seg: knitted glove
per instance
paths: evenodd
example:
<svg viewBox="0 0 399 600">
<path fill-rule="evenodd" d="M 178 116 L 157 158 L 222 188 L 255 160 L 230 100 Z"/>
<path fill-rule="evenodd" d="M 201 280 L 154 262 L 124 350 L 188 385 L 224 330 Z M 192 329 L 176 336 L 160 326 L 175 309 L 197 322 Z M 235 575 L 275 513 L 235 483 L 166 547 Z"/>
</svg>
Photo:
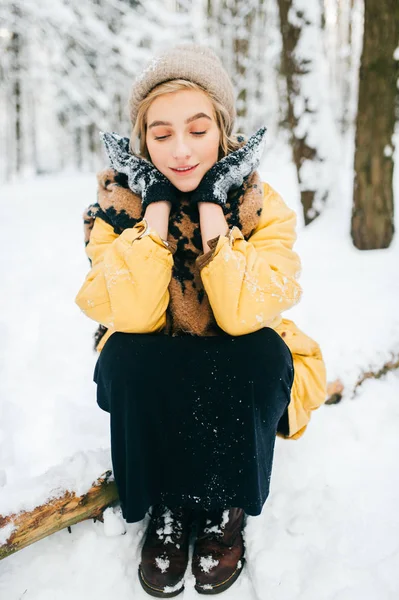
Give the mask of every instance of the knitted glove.
<svg viewBox="0 0 399 600">
<path fill-rule="evenodd" d="M 248 141 L 246 145 L 231 153 L 219 161 L 205 174 L 198 187 L 191 193 L 191 200 L 193 203 L 202 202 L 210 202 L 225 206 L 229 190 L 238 188 L 242 185 L 244 178 L 253 172 L 259 164 L 264 149 L 266 129 L 264 126 L 256 132 Z"/>
<path fill-rule="evenodd" d="M 141 196 L 143 208 L 147 207 L 151 203 L 161 201 L 169 201 L 174 205 L 177 201 L 177 192 L 175 187 L 171 183 L 152 163 L 129 152 L 129 138 L 120 136 L 114 132 L 110 133 L 100 132 L 100 136 L 105 146 L 112 167 L 117 171 L 127 175 L 129 188 L 135 193 Z"/>
</svg>

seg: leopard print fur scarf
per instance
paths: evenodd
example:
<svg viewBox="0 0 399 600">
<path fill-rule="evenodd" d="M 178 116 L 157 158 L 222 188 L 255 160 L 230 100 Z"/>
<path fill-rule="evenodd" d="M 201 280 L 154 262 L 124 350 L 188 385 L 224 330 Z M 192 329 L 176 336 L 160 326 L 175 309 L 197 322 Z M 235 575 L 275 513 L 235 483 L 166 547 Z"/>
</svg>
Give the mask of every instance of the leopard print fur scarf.
<svg viewBox="0 0 399 600">
<path fill-rule="evenodd" d="M 174 263 L 171 281 L 169 285 L 170 299 L 167 311 L 166 325 L 161 333 L 174 336 L 188 334 L 203 336 L 225 335 L 216 322 L 201 280 L 197 259 L 203 254 L 198 207 L 190 204 L 188 196 L 181 193 L 177 209 L 172 209 L 169 222 L 168 242 L 173 250 Z M 116 234 L 121 234 L 124 229 L 132 227 L 143 218 L 144 213 L 140 197 L 133 193 L 128 186 L 126 176 L 110 168 L 97 173 L 98 189 L 97 202 L 89 206 L 84 213 L 85 245 L 89 243 L 91 230 L 97 217 L 102 219 L 112 226 Z M 227 203 L 223 210 L 229 227 L 237 226 L 247 241 L 259 223 L 263 202 L 263 185 L 256 170 L 246 178 L 240 189 L 229 192 Z M 94 335 L 96 349 L 107 329 L 101 324 Z M 213 250 L 217 242 L 217 238 L 212 245 Z"/>
</svg>

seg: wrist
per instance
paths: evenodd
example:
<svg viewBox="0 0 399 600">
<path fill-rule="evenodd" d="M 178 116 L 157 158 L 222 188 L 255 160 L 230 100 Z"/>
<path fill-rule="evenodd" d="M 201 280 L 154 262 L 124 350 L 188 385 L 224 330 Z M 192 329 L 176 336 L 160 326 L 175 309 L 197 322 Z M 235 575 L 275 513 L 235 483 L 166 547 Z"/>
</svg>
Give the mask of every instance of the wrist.
<svg viewBox="0 0 399 600">
<path fill-rule="evenodd" d="M 208 252 L 210 249 L 208 241 L 213 239 L 217 236 L 227 236 L 229 229 L 229 227 L 223 212 L 223 208 L 219 205 L 209 202 L 200 202 L 198 205 L 200 220 L 200 227 L 204 253 Z"/>
<path fill-rule="evenodd" d="M 172 205 L 170 201 L 159 201 L 155 202 L 152 202 L 146 206 L 144 217 L 148 220 L 155 217 L 156 218 L 169 217 Z"/>
<path fill-rule="evenodd" d="M 224 216 L 223 209 L 221 205 L 216 203 L 212 201 L 198 201 L 198 208 L 199 214 L 201 218 L 210 218 L 214 217 L 217 218 L 220 216 Z"/>
<path fill-rule="evenodd" d="M 155 229 L 159 234 L 162 239 L 167 239 L 168 231 L 169 218 L 171 209 L 171 203 L 168 201 L 159 201 L 150 203 L 145 210 L 144 217 L 151 228 Z"/>
</svg>

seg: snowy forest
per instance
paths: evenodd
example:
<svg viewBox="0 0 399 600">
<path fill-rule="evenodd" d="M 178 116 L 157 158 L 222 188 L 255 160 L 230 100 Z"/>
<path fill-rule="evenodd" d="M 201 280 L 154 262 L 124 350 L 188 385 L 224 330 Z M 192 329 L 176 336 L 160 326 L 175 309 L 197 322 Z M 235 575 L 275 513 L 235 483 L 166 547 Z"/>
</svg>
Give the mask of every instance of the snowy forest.
<svg viewBox="0 0 399 600">
<path fill-rule="evenodd" d="M 92 171 L 101 167 L 103 161 L 98 130 L 129 131 L 127 101 L 131 83 L 153 53 L 176 42 L 192 41 L 207 44 L 217 51 L 232 78 L 237 95 L 238 131 L 251 132 L 266 124 L 271 141 L 281 136 L 290 141 L 301 197 L 304 221 L 307 225 L 319 215 L 328 199 L 342 157 L 354 164 L 356 173 L 353 197 L 352 235 L 355 246 L 362 249 L 389 247 L 393 234 L 393 136 L 398 119 L 399 7 L 395 0 L 380 2 L 369 0 L 212 0 L 92 0 L 84 2 L 73 0 L 1 1 L 0 14 L 1 147 L 8 150 L 2 153 L 0 168 L 2 179 L 8 180 L 27 172 L 40 174 L 58 171 L 72 166 L 80 171 Z"/>
<path fill-rule="evenodd" d="M 399 0 L 0 0 L 0 232 L 2 241 L 0 323 L 0 598 L 10 600 L 74 600 L 148 597 L 135 580 L 146 522 L 126 523 L 122 517 L 112 473 L 108 414 L 98 409 L 92 374 L 98 356 L 91 350 L 95 323 L 81 313 L 73 301 L 89 269 L 83 241 L 82 211 L 96 199 L 96 173 L 108 165 L 99 131 L 130 135 L 128 100 L 132 83 L 155 53 L 179 43 L 205 43 L 219 55 L 232 80 L 236 96 L 237 118 L 235 130 L 249 136 L 265 125 L 267 142 L 259 171 L 297 214 L 296 250 L 301 258 L 303 298 L 287 315 L 320 344 L 327 370 L 328 394 L 324 405 L 315 411 L 305 436 L 297 441 L 276 439 L 271 492 L 260 517 L 248 517 L 245 536 L 247 562 L 240 580 L 222 597 L 235 600 L 397 600 L 399 592 L 399 484 L 397 460 L 399 453 L 399 240 Z M 182 599 L 198 598 L 189 574 Z"/>
</svg>

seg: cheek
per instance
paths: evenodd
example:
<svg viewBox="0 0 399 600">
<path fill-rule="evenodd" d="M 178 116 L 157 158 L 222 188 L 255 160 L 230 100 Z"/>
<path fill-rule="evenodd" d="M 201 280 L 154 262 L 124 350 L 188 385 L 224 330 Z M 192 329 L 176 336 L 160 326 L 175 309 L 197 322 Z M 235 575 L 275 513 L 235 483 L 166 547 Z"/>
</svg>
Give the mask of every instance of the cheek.
<svg viewBox="0 0 399 600">
<path fill-rule="evenodd" d="M 147 140 L 147 149 L 151 159 L 152 163 L 159 169 L 163 161 L 163 154 L 161 145 L 153 143 L 151 140 Z"/>
<path fill-rule="evenodd" d="M 207 162 L 212 164 L 216 163 L 218 159 L 219 149 L 219 143 L 220 137 L 219 132 L 215 132 L 212 136 L 209 137 L 204 148 L 206 154 L 206 158 Z"/>
</svg>

